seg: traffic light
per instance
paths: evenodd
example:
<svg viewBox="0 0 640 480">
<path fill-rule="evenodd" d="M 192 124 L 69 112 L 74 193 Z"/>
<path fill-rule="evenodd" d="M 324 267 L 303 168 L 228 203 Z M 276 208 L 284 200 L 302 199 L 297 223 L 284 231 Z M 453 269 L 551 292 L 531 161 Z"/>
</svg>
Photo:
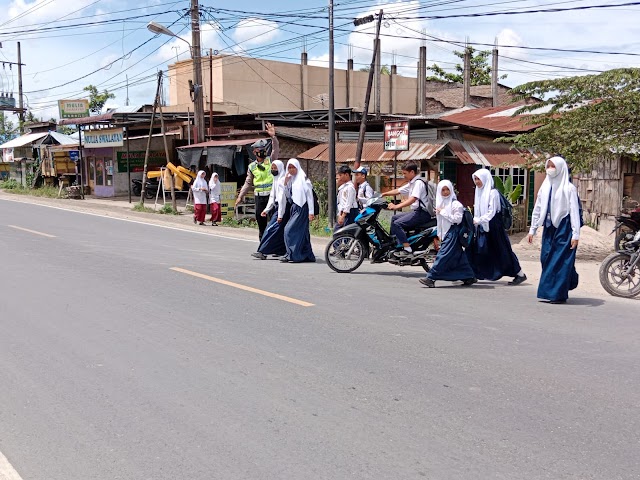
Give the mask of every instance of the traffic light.
<svg viewBox="0 0 640 480">
<path fill-rule="evenodd" d="M 353 24 L 354 22 L 354 26 L 357 26 L 373 22 L 375 20 L 374 15 L 370 15 L 368 16 L 354 19 Z"/>
</svg>

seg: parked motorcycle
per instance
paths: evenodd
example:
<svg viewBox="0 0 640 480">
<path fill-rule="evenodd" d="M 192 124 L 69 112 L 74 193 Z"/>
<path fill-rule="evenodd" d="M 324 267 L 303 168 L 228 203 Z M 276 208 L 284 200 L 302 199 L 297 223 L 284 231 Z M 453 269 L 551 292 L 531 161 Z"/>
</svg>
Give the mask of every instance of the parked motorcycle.
<svg viewBox="0 0 640 480">
<path fill-rule="evenodd" d="M 436 254 L 433 242 L 437 235 L 436 223 L 435 219 L 408 232 L 408 241 L 413 251 L 412 256 L 395 255 L 403 251 L 403 247 L 397 243 L 395 236 L 391 236 L 383 227 L 378 220 L 379 213 L 388 206 L 388 202 L 378 196 L 369 199 L 363 210 L 359 213 L 354 222 L 336 231 L 325 250 L 325 259 L 330 268 L 339 273 L 348 273 L 357 269 L 363 262 L 365 258 L 371 257 L 371 263 L 378 263 L 387 262 L 401 266 L 421 266 L 425 271 L 429 271 Z"/>
<path fill-rule="evenodd" d="M 145 185 L 145 198 L 150 199 L 155 198 L 160 184 L 156 179 L 148 179 Z M 135 196 L 140 196 L 142 191 L 142 180 L 138 179 L 132 179 L 132 194 Z"/>
<path fill-rule="evenodd" d="M 601 284 L 608 293 L 615 296 L 630 298 L 640 294 L 640 231 L 637 231 L 631 240 L 623 242 L 622 247 L 616 252 L 608 256 L 602 263 L 599 272 L 599 276 Z"/>
<path fill-rule="evenodd" d="M 636 207 L 635 210 L 631 211 L 629 215 L 621 215 L 616 217 L 616 224 L 611 233 L 611 234 L 615 234 L 614 247 L 617 252 L 623 248 L 623 244 L 632 240 L 634 236 L 640 229 L 640 207 Z"/>
</svg>

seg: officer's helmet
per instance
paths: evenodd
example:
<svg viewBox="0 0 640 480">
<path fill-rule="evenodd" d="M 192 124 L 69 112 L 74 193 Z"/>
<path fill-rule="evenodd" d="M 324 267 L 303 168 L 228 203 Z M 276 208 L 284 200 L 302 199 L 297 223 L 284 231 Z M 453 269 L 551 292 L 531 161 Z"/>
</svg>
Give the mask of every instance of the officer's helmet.
<svg viewBox="0 0 640 480">
<path fill-rule="evenodd" d="M 268 145 L 268 141 L 265 139 L 260 139 L 251 145 L 253 151 L 255 155 L 261 158 L 266 158 L 268 154 L 267 149 Z"/>
</svg>

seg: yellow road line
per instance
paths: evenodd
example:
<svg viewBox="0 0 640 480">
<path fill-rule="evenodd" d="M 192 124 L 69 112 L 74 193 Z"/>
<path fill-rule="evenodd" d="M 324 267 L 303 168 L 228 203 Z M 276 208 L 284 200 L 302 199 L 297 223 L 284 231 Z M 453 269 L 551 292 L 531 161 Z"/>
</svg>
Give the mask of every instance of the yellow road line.
<svg viewBox="0 0 640 480">
<path fill-rule="evenodd" d="M 52 235 L 32 230 L 17 226 L 13 225 L 7 225 L 8 227 L 23 231 L 34 234 L 50 238 L 57 238 L 53 235 Z"/>
<path fill-rule="evenodd" d="M 221 279 L 202 274 L 177 267 L 172 267 L 170 270 L 182 273 L 199 278 L 224 285 L 272 298 L 295 304 L 300 306 L 307 307 L 315 306 L 314 304 L 300 300 L 251 287 Z"/>
</svg>

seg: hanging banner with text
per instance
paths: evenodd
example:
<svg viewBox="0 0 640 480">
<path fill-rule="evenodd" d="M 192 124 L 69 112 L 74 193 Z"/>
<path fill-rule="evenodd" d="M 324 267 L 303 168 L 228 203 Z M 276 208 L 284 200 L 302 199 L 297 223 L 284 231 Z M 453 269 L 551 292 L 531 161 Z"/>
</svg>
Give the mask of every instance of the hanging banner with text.
<svg viewBox="0 0 640 480">
<path fill-rule="evenodd" d="M 384 151 L 409 151 L 409 121 L 395 121 L 393 122 L 384 122 Z"/>
<path fill-rule="evenodd" d="M 87 130 L 83 132 L 85 148 L 93 148 L 116 147 L 123 146 L 123 128 L 114 128 L 111 129 Z"/>
<path fill-rule="evenodd" d="M 76 100 L 58 100 L 59 111 L 59 115 L 61 119 L 68 119 L 90 117 L 89 106 L 89 101 L 86 99 L 80 99 Z"/>
<path fill-rule="evenodd" d="M 129 166 L 131 172 L 143 172 L 144 166 L 145 151 L 129 151 Z M 167 163 L 165 151 L 149 151 L 148 170 L 151 171 L 158 170 Z M 120 173 L 127 173 L 127 152 L 117 152 L 117 171 Z"/>
</svg>

